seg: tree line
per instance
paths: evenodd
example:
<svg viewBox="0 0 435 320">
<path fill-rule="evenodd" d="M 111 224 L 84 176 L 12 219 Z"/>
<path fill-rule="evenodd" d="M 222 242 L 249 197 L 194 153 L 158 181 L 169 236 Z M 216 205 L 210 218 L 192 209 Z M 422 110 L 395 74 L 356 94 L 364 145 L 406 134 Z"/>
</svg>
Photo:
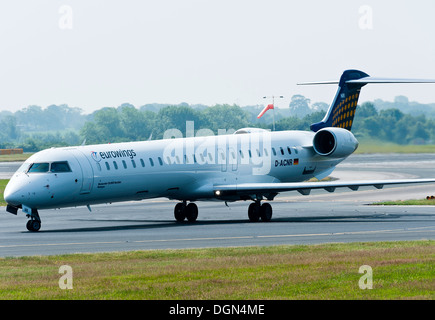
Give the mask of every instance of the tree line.
<svg viewBox="0 0 435 320">
<path fill-rule="evenodd" d="M 240 128 L 249 127 L 272 129 L 271 110 L 266 113 L 267 117 L 258 120 L 256 117 L 261 107 L 242 107 L 235 105 L 222 105 L 193 107 L 186 104 L 162 106 L 155 108 L 138 108 L 129 104 L 124 104 L 116 108 L 106 107 L 85 116 L 80 109 L 65 106 L 51 106 L 45 109 L 33 106 L 13 113 L 0 111 L 0 148 L 22 148 L 28 152 L 33 152 L 54 146 L 67 146 L 85 144 L 109 143 L 161 139 L 167 129 L 178 129 L 186 137 L 186 121 L 193 121 L 195 131 L 202 129 L 208 129 L 217 135 L 220 129 L 230 133 Z M 423 114 L 418 115 L 406 114 L 394 108 L 377 111 L 373 103 L 367 102 L 357 107 L 352 130 L 357 138 L 371 138 L 403 144 L 430 144 L 435 140 L 435 120 L 427 117 Z M 309 130 L 310 124 L 320 121 L 325 115 L 324 107 L 302 117 L 288 114 L 292 111 L 284 109 L 280 110 L 275 125 L 276 130 Z"/>
</svg>

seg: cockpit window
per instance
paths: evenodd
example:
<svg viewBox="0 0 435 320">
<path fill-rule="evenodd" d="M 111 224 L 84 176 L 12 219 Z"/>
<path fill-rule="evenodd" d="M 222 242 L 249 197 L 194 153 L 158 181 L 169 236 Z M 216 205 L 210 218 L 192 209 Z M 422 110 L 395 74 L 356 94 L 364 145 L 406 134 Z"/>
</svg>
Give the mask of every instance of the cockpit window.
<svg viewBox="0 0 435 320">
<path fill-rule="evenodd" d="M 49 170 L 49 163 L 33 163 L 29 168 L 27 172 L 30 173 L 35 173 L 35 172 L 39 173 L 48 172 Z"/>
<path fill-rule="evenodd" d="M 71 170 L 68 163 L 69 162 L 63 161 L 59 162 L 54 162 L 51 164 L 51 168 L 50 171 L 55 173 L 64 172 L 71 172 Z"/>
<path fill-rule="evenodd" d="M 71 172 L 70 166 L 69 165 L 67 161 L 57 161 L 59 162 L 45 163 L 34 163 L 29 165 L 28 163 L 27 167 L 28 167 L 27 173 L 45 173 L 49 172 L 56 173 L 67 172 Z"/>
</svg>

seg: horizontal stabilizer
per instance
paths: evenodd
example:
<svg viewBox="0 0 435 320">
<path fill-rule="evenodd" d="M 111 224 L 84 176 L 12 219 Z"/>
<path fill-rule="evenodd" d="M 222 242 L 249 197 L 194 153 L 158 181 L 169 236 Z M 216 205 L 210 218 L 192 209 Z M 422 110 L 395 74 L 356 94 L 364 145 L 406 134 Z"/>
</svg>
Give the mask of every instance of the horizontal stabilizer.
<svg viewBox="0 0 435 320">
<path fill-rule="evenodd" d="M 332 84 L 339 84 L 339 81 L 321 81 L 317 82 L 309 82 L 297 83 L 297 85 L 315 85 Z"/>
<path fill-rule="evenodd" d="M 364 77 L 360 79 L 348 80 L 344 82 L 347 84 L 383 84 L 396 83 L 400 84 L 401 83 L 405 84 L 412 83 L 435 83 L 435 79 L 423 79 L 401 78 L 393 78 L 373 77 Z M 314 85 L 335 84 L 339 84 L 339 81 L 319 81 L 315 82 L 309 82 L 299 83 L 296 85 Z"/>
<path fill-rule="evenodd" d="M 403 84 L 412 83 L 435 83 L 435 79 L 419 79 L 397 78 L 392 78 L 370 77 L 364 77 L 364 78 L 346 81 L 346 83 L 371 84 L 381 84 L 386 83 L 384 84 L 393 83 L 405 83 Z"/>
</svg>

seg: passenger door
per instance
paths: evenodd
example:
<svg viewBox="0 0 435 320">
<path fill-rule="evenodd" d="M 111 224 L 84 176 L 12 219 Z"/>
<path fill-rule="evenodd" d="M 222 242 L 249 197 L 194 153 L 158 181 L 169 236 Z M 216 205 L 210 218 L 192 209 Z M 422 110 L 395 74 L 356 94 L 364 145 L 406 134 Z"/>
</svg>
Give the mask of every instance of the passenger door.
<svg viewBox="0 0 435 320">
<path fill-rule="evenodd" d="M 84 153 L 77 149 L 73 149 L 71 150 L 70 150 L 73 155 L 77 160 L 80 166 L 82 174 L 82 181 L 81 185 L 80 194 L 89 194 L 91 191 L 93 186 L 94 180 L 94 173 L 91 165 L 88 159 L 85 155 Z"/>
</svg>

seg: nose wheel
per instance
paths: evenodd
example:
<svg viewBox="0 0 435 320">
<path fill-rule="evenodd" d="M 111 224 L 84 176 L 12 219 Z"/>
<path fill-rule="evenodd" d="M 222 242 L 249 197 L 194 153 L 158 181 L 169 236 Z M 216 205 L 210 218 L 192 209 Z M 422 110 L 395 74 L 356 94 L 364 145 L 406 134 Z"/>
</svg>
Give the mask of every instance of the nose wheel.
<svg viewBox="0 0 435 320">
<path fill-rule="evenodd" d="M 31 214 L 27 214 L 27 217 L 31 219 L 26 224 L 27 229 L 32 232 L 36 232 L 40 230 L 41 226 L 41 220 L 38 213 L 37 209 L 32 209 L 32 210 Z"/>
</svg>

